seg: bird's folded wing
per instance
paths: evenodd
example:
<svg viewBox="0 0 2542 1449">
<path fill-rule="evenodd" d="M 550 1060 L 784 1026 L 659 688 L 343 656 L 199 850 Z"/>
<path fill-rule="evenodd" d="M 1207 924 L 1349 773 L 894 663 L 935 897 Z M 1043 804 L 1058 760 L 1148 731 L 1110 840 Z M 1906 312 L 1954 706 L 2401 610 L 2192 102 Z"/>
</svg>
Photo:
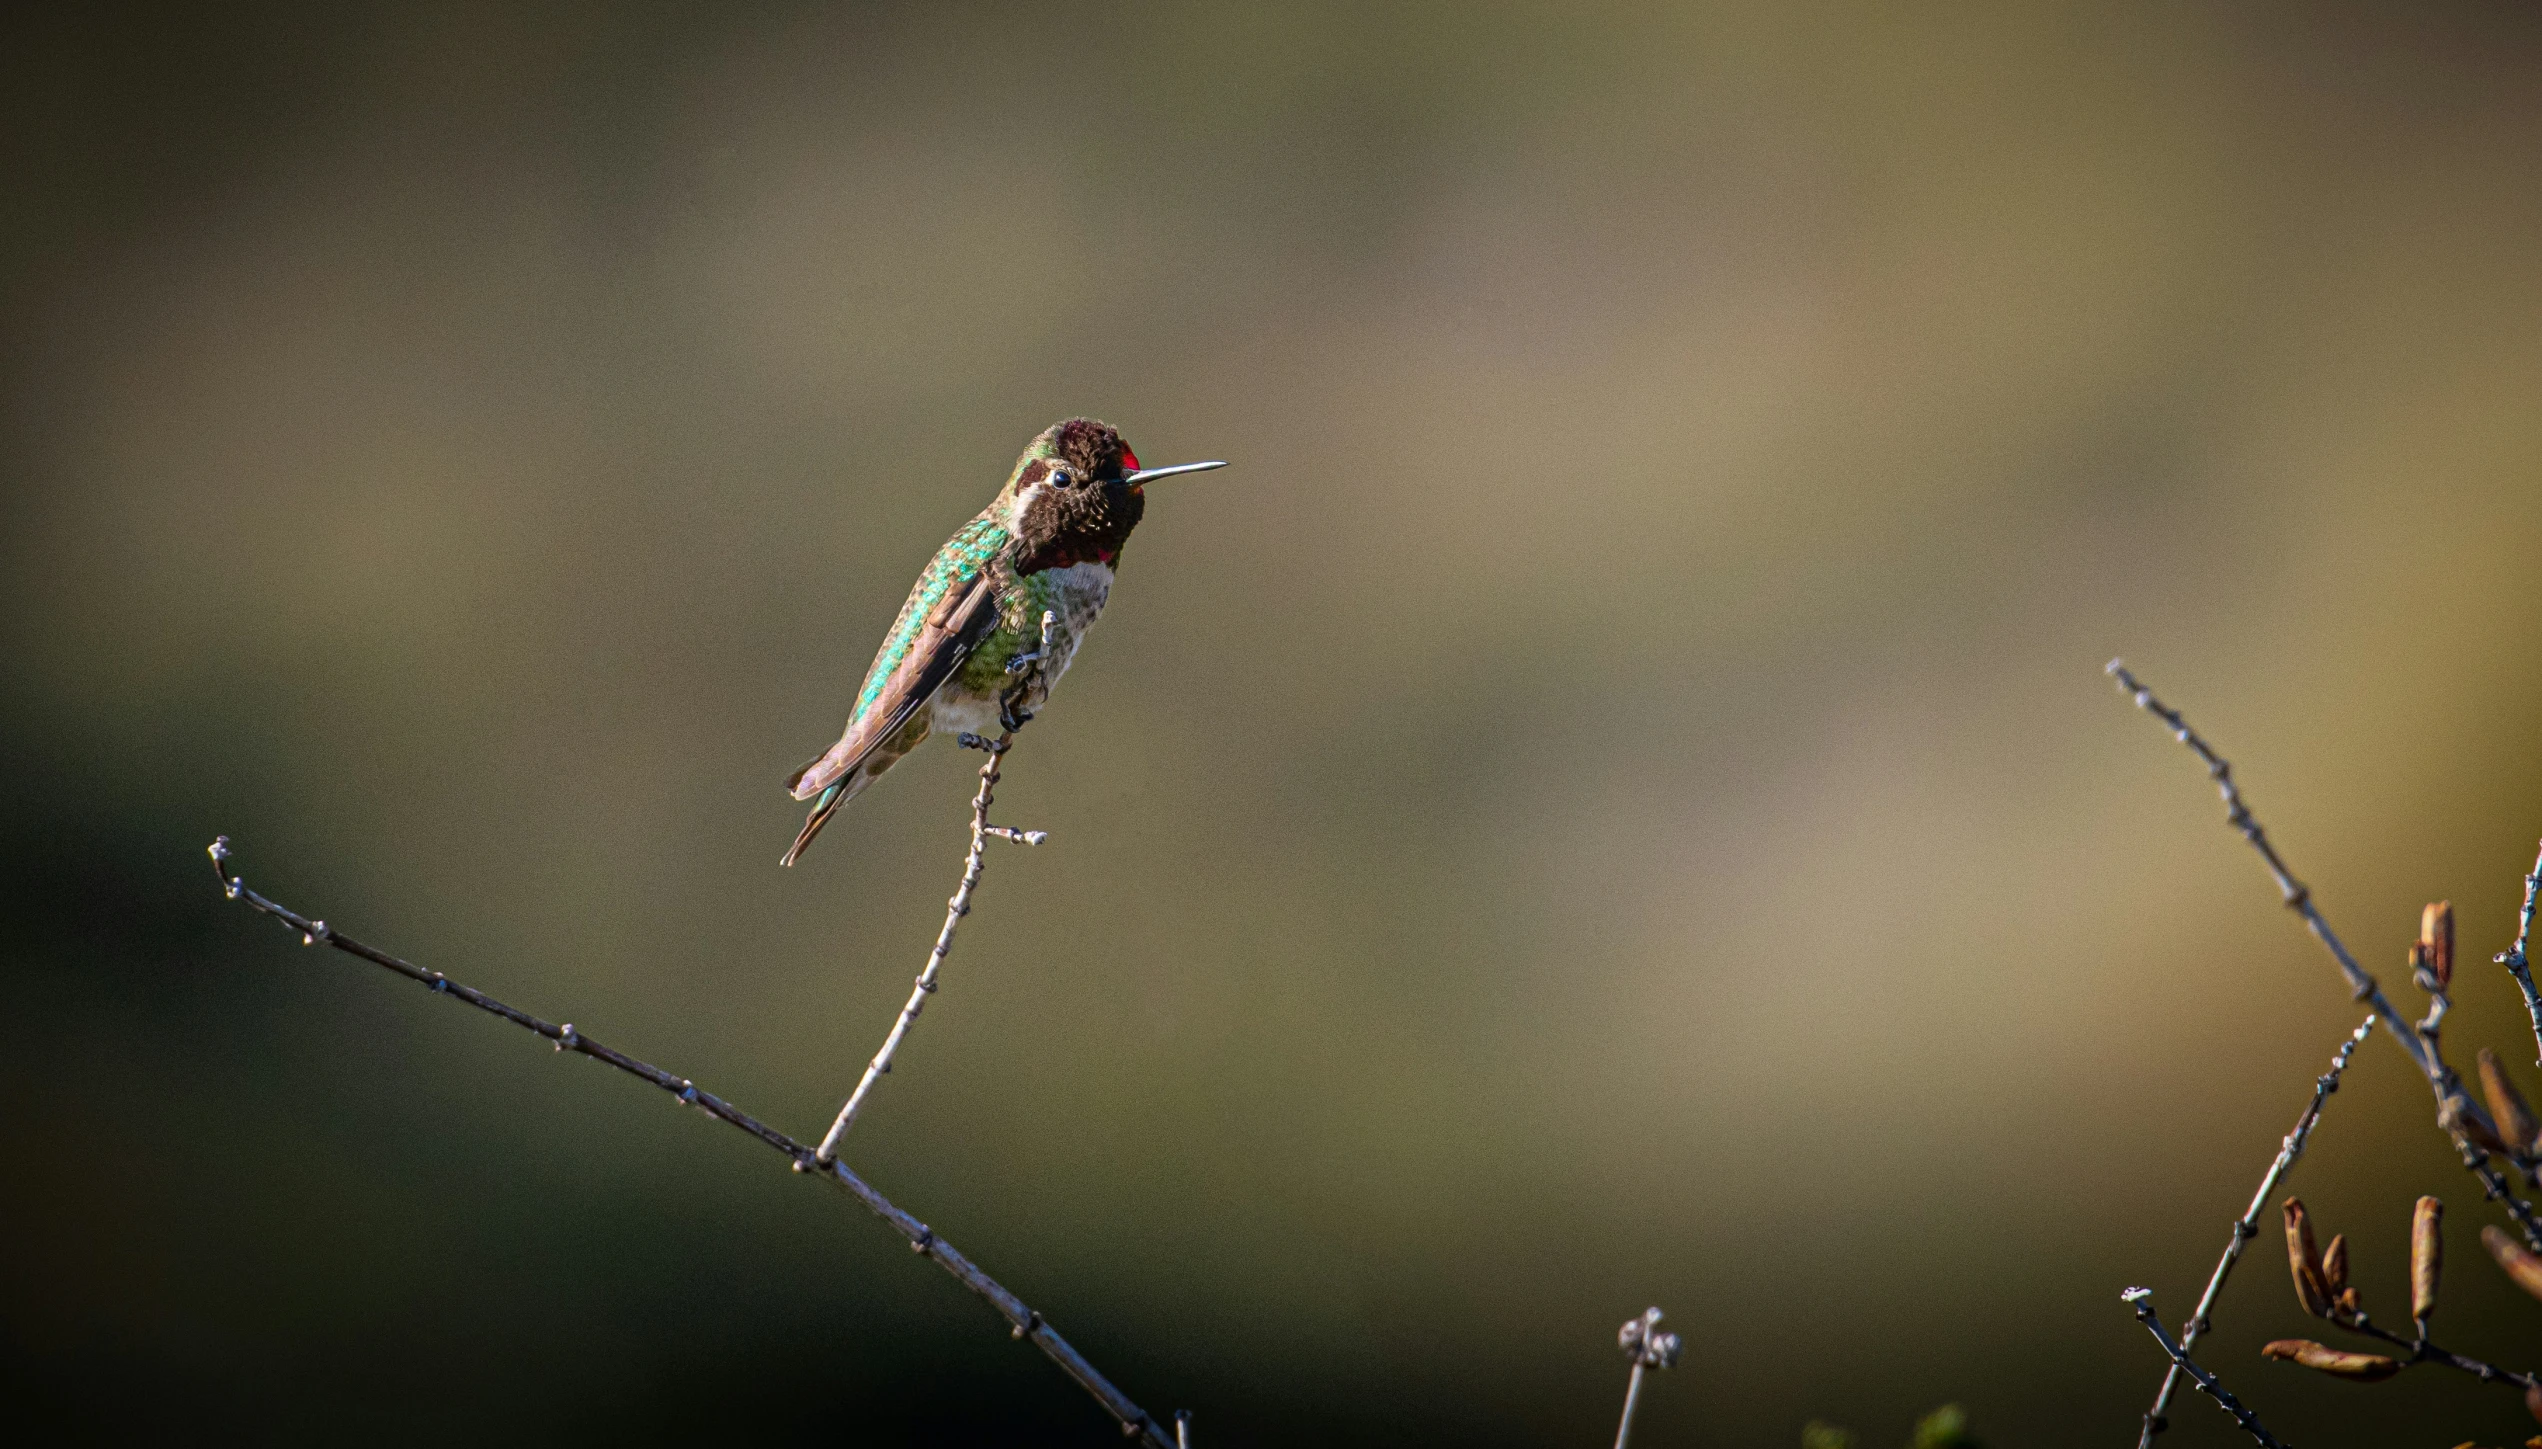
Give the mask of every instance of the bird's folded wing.
<svg viewBox="0 0 2542 1449">
<path fill-rule="evenodd" d="M 878 658 L 876 668 L 889 667 L 878 694 L 871 687 L 840 740 L 825 753 L 803 766 L 786 783 L 795 800 L 808 800 L 852 771 L 880 744 L 895 735 L 959 669 L 997 620 L 996 589 L 985 567 L 951 584 L 932 608 L 903 619 Z"/>
</svg>

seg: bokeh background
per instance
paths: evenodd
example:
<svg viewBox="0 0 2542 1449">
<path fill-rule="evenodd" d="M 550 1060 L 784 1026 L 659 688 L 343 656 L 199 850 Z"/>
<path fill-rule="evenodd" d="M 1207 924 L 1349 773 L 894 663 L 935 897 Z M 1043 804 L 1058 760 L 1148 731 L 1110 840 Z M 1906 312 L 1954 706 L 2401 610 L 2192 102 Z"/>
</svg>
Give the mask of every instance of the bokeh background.
<svg viewBox="0 0 2542 1449">
<path fill-rule="evenodd" d="M 1053 418 L 1104 416 L 1152 463 L 1224 456 L 1235 468 L 1158 490 L 1103 628 L 1016 755 L 999 811 L 1054 842 L 996 856 L 943 991 L 850 1147 L 853 1164 L 1023 1293 L 1150 1409 L 1194 1408 L 1204 1443 L 1601 1444 L 1622 1392 L 1615 1324 L 1657 1302 L 1691 1349 L 1647 1398 L 1648 1443 L 1776 1446 L 1824 1416 L 1886 1444 L 1949 1399 L 1997 1446 L 2129 1441 L 2162 1362 L 2116 1296 L 2141 1281 L 2176 1322 L 2354 1009 L 2182 754 L 2099 674 L 2122 652 L 2213 736 L 2335 921 L 2394 990 L 2421 901 L 2458 903 L 2466 964 L 2450 1043 L 2532 1057 L 2498 951 L 2542 825 L 2535 716 L 2542 699 L 2542 16 L 2529 6 L 1377 6 L 29 8 L 0 37 L 0 649 L 6 1414 L 71 1438 L 239 1428 L 276 1441 L 775 1440 L 1109 1443 L 1093 1404 L 861 1210 L 650 1091 L 290 937 L 218 896 L 202 846 L 228 831 L 251 883 L 345 928 L 691 1076 L 796 1133 L 818 1132 L 908 989 L 958 866 L 971 760 L 931 748 L 858 803 L 790 873 L 785 771 L 826 743 L 909 577 Z M 2454 1203 L 2453 1340 L 2525 1364 L 2541 1321 L 2472 1247 L 2482 1209 L 2397 1052 L 2369 1044 L 2293 1183 L 2354 1247 L 2368 1305 L 2400 1314 L 2407 1204 L 2425 1190 Z M 2257 1360 L 2261 1340 L 2307 1331 L 2265 1238 L 2226 1298 L 2211 1360 L 2298 1443 L 2509 1443 L 2533 1431 L 2509 1394 L 2429 1372 L 2362 1389 Z M 2171 1443 L 2238 1442 L 2194 1399 Z"/>
</svg>

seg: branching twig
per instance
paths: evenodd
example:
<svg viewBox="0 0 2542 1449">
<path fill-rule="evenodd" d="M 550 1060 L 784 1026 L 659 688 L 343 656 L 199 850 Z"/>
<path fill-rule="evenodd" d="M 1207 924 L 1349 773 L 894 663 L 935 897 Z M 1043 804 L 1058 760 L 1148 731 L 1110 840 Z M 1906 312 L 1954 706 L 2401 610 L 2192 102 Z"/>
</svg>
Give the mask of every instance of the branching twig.
<svg viewBox="0 0 2542 1449">
<path fill-rule="evenodd" d="M 2441 1347 L 2424 1338 L 2407 1337 L 2385 1329 L 2361 1314 L 2351 1318 L 2332 1319 L 2341 1327 L 2408 1350 L 2410 1356 L 2403 1360 L 2404 1369 L 2420 1363 L 2438 1363 L 2472 1375 L 2486 1382 L 2508 1383 L 2527 1390 L 2542 1386 L 2542 1380 L 2530 1373 L 2505 1370 Z"/>
<path fill-rule="evenodd" d="M 2455 1143 L 2466 1167 L 2482 1184 L 2486 1199 L 2499 1202 L 2534 1252 L 2542 1252 L 2542 1220 L 2533 1205 L 2515 1195 L 2507 1178 L 2490 1165 L 2491 1153 L 2456 1133 Z"/>
<path fill-rule="evenodd" d="M 2487 1113 L 2462 1090 L 2457 1076 L 2443 1059 L 2433 1027 L 2443 1013 L 2433 1010 L 2426 1031 L 2399 1015 L 2373 977 L 2361 968 L 2313 903 L 2309 889 L 2292 875 L 2242 798 L 2228 763 L 2188 725 L 2180 712 L 2165 705 L 2117 659 L 2105 668 L 2139 707 L 2165 722 L 2177 740 L 2191 750 L 2206 766 L 2228 808 L 2228 820 L 2262 857 L 2289 908 L 2299 913 L 2314 936 L 2327 948 L 2351 985 L 2355 999 L 2368 1003 L 2428 1082 L 2442 1112 L 2450 1110 L 2479 1135 L 2497 1138 Z M 2542 1252 L 2542 1222 L 2537 1222 L 2532 1209 L 2508 1192 L 2503 1179 L 2487 1166 L 2489 1155 L 2461 1126 L 2447 1129 L 2492 1198 L 2501 1199 L 2535 1251 Z"/>
<path fill-rule="evenodd" d="M 978 746 L 989 754 L 979 773 L 980 785 L 972 801 L 972 828 L 964 870 L 936 941 L 908 999 L 887 1036 L 816 1151 L 818 1161 L 829 1163 L 880 1077 L 890 1072 L 893 1058 L 923 1008 L 926 998 L 937 990 L 940 970 L 951 949 L 958 924 L 971 911 L 970 901 L 983 873 L 986 841 L 992 837 L 1039 845 L 1045 837 L 1043 832 L 1017 832 L 989 825 L 987 815 L 1000 774 L 1003 757 L 1015 734 L 1009 730 L 991 742 L 965 734 L 962 744 Z"/>
<path fill-rule="evenodd" d="M 2311 932 L 2328 949 L 2349 983 L 2356 1000 L 2368 1003 L 2389 1029 L 2389 1034 L 2425 1076 L 2440 1102 L 2458 1093 L 2453 1073 L 2389 1001 L 2374 978 L 2360 966 L 2313 903 L 2309 889 L 2292 874 L 2245 803 L 2231 773 L 2231 766 L 2200 737 L 2177 711 L 2165 705 L 2117 659 L 2105 668 L 2139 707 L 2163 721 L 2177 739 L 2203 762 L 2228 808 L 2228 820 L 2262 858 L 2278 886 L 2285 904 L 2301 916 Z"/>
<path fill-rule="evenodd" d="M 902 1234 L 914 1251 L 933 1260 L 959 1282 L 988 1301 L 1010 1324 L 1014 1338 L 1029 1339 L 1121 1423 L 1124 1434 L 1157 1449 L 1175 1449 L 1175 1438 L 1101 1374 L 1039 1314 L 937 1236 L 932 1229 L 898 1207 L 840 1162 L 820 1162 L 812 1148 L 753 1118 L 686 1079 L 604 1046 L 581 1034 L 571 1023 L 551 1024 L 426 968 L 421 968 L 335 931 L 322 920 L 305 917 L 247 888 L 231 869 L 228 839 L 221 836 L 209 849 L 226 893 L 298 931 L 304 944 L 324 943 L 514 1023 L 554 1043 L 557 1050 L 577 1052 L 651 1084 L 786 1155 L 796 1172 L 828 1177 Z"/>
<path fill-rule="evenodd" d="M 2214 1269 L 2198 1305 L 2182 1328 L 2179 1344 L 2183 1358 L 2170 1364 L 2151 1408 L 2145 1413 L 2139 1449 L 2148 1449 L 2167 1426 L 2166 1412 L 2179 1380 L 2186 1354 L 2211 1326 L 2211 1313 L 2221 1290 L 2248 1241 L 2257 1235 L 2257 1221 L 2280 1182 L 2301 1154 L 2331 1092 L 2335 1092 L 2357 1046 L 2370 1034 L 2376 1019 L 2371 1014 L 2340 1044 L 2329 1070 L 2316 1079 L 2314 1093 L 2261 1181 L 2244 1215 L 2233 1223 L 2230 1240 Z"/>
<path fill-rule="evenodd" d="M 2508 968 L 2522 992 L 2536 1039 L 2537 1051 L 2537 1066 L 2542 1066 L 2542 993 L 2537 993 L 2526 952 L 2527 942 L 2535 914 L 2537 889 L 2542 887 L 2542 855 L 2538 855 L 2534 869 L 2524 879 L 2524 892 L 2517 933 L 2512 947 L 2493 959 Z"/>
<path fill-rule="evenodd" d="M 1623 1324 L 1618 1333 L 1618 1344 L 1631 1359 L 1630 1377 L 1614 1449 L 1626 1449 L 1646 1370 L 1672 1368 L 1680 1359 L 1682 1341 L 1675 1332 L 1660 1332 L 1657 1327 L 1664 1315 L 1657 1307 L 1651 1307 L 1638 1317 Z"/>
<path fill-rule="evenodd" d="M 1007 688 L 1000 710 L 1008 726 L 993 742 L 967 732 L 958 737 L 962 747 L 983 749 L 989 756 L 979 771 L 980 785 L 972 801 L 971 835 L 963 872 L 928 960 L 881 1048 L 872 1059 L 816 1151 L 817 1161 L 828 1164 L 881 1076 L 890 1073 L 894 1056 L 921 1012 L 926 998 L 935 992 L 942 964 L 951 951 L 958 924 L 970 911 L 970 901 L 984 870 L 985 841 L 992 837 L 1034 846 L 1046 841 L 1046 832 L 1017 830 L 990 825 L 987 816 L 1004 758 L 1018 729 L 1030 716 L 1016 713 L 1010 701 L 1021 696 L 1038 675 L 1040 662 L 1049 656 L 1056 619 L 1055 612 L 1043 612 L 1038 650 L 1008 663 L 1008 672 L 1021 672 L 1018 666 L 1033 665 L 1036 673 Z"/>
<path fill-rule="evenodd" d="M 2131 1287 L 2123 1292 L 2122 1300 L 2130 1305 L 2138 1318 L 2163 1348 L 2175 1366 L 2186 1374 L 2199 1389 L 2215 1399 L 2245 1432 L 2266 1449 L 2292 1449 L 2265 1429 L 2254 1414 L 2223 1386 L 2213 1374 L 2191 1360 L 2185 1349 L 2168 1335 L 2150 1304 L 2151 1291 L 2140 1287 Z"/>
</svg>

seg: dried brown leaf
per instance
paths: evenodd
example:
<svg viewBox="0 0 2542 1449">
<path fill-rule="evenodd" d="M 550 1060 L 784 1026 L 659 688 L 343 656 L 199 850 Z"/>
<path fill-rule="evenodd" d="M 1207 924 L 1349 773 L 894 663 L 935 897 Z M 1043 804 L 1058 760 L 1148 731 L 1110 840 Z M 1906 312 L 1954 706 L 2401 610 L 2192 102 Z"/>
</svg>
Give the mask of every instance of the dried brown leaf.
<svg viewBox="0 0 2542 1449">
<path fill-rule="evenodd" d="M 2401 1365 L 2393 1359 L 2379 1355 L 2340 1351 L 2310 1340 L 2280 1340 L 2269 1343 L 2262 1348 L 2263 1357 L 2288 1361 L 2338 1377 L 2361 1382 L 2380 1381 L 2399 1372 Z"/>
<path fill-rule="evenodd" d="M 2348 1252 L 2344 1234 L 2334 1234 L 2321 1259 L 2322 1279 L 2327 1293 L 2335 1300 L 2340 1298 L 2348 1288 Z"/>
</svg>

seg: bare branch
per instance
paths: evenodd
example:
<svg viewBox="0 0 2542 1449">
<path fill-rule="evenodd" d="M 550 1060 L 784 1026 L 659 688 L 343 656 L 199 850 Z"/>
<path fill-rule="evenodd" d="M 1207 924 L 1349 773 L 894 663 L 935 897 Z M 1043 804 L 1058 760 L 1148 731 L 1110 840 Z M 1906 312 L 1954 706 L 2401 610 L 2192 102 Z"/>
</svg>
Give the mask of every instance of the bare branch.
<svg viewBox="0 0 2542 1449">
<path fill-rule="evenodd" d="M 2407 1337 L 2383 1328 L 2360 1313 L 2351 1319 L 2333 1319 L 2339 1326 L 2410 1351 L 2402 1362 L 2405 1369 L 2423 1363 L 2441 1364 L 2489 1382 L 2504 1383 L 2529 1391 L 2542 1386 L 2542 1380 L 2531 1373 L 2505 1370 L 2441 1347 L 2424 1337 Z"/>
<path fill-rule="evenodd" d="M 2294 877 L 2243 800 L 2228 763 L 2188 725 L 2180 713 L 2165 705 L 2117 659 L 2105 668 L 2139 708 L 2164 721 L 2176 739 L 2201 759 L 2228 809 L 2228 820 L 2261 857 L 2279 887 L 2284 903 L 2302 917 L 2310 931 L 2329 951 L 2350 984 L 2355 999 L 2369 1004 L 2389 1029 L 2389 1034 L 2427 1078 L 2439 1101 L 2457 1093 L 2452 1073 L 2388 1001 L 2378 983 L 2359 965 L 2314 904 L 2308 887 Z"/>
<path fill-rule="evenodd" d="M 2535 914 L 2537 889 L 2542 887 L 2542 855 L 2538 855 L 2534 869 L 2524 879 L 2524 893 L 2516 937 L 2508 951 L 2495 957 L 2495 961 L 2506 966 L 2522 992 L 2536 1039 L 2537 1051 L 2537 1066 L 2542 1066 L 2542 994 L 2537 992 L 2526 951 L 2530 931 Z"/>
<path fill-rule="evenodd" d="M 2316 1078 L 2314 1092 L 2259 1184 L 2245 1213 L 2233 1223 L 2229 1242 L 2218 1261 L 2198 1305 L 2182 1328 L 2179 1344 L 2183 1357 L 2211 1327 L 2211 1312 L 2246 1243 L 2257 1235 L 2257 1221 L 2283 1178 L 2302 1153 L 2330 1093 L 2335 1092 L 2357 1046 L 2370 1034 L 2376 1019 L 2370 1014 L 2337 1047 L 2329 1071 Z M 2180 1360 L 2169 1365 L 2151 1407 L 2144 1416 L 2139 1449 L 2148 1449 L 2167 1426 L 2167 1410 L 2182 1373 Z"/>
<path fill-rule="evenodd" d="M 1046 832 L 1016 830 L 989 824 L 987 816 L 1005 756 L 1017 731 L 1032 717 L 1017 707 L 1040 678 L 1042 663 L 1052 652 L 1056 613 L 1046 609 L 1041 617 L 1038 647 L 1007 662 L 1007 673 L 1022 676 L 1002 690 L 1000 705 L 1005 731 L 993 741 L 967 732 L 957 737 L 961 747 L 984 750 L 989 757 L 979 771 L 980 785 L 973 799 L 971 832 L 964 870 L 926 964 L 882 1046 L 874 1056 L 817 1149 L 816 1159 L 828 1164 L 880 1078 L 891 1071 L 894 1056 L 921 1013 L 926 998 L 935 993 L 941 968 L 983 873 L 985 843 L 990 837 L 1036 847 L 1047 839 Z"/>
<path fill-rule="evenodd" d="M 979 772 L 980 785 L 973 799 L 970 841 L 957 891 L 949 898 L 947 913 L 925 965 L 886 1038 L 815 1152 L 818 1162 L 829 1163 L 881 1076 L 890 1073 L 894 1056 L 921 1013 L 926 998 L 937 991 L 940 969 L 952 948 L 958 924 L 971 910 L 971 900 L 983 873 L 986 841 L 993 837 L 1038 845 L 1045 837 L 1044 832 L 1016 832 L 989 825 L 987 815 L 1001 772 L 1003 756 L 1011 746 L 1013 730 L 990 742 L 965 734 L 960 742 L 985 750 L 989 756 Z"/>
<path fill-rule="evenodd" d="M 2183 1347 L 2171 1339 L 2150 1304 L 2151 1291 L 2140 1287 L 2132 1287 L 2122 1292 L 2122 1300 L 2128 1304 L 2178 1368 L 2187 1374 L 2196 1387 L 2216 1400 L 2243 1430 L 2265 1449 L 2292 1449 L 2265 1429 L 2254 1414 L 2229 1392 L 2211 1372 L 2192 1361 Z"/>
<path fill-rule="evenodd" d="M 2175 710 L 2165 705 L 2117 659 L 2105 668 L 2139 707 L 2166 723 L 2176 739 L 2192 751 L 2206 766 L 2228 808 L 2228 820 L 2263 859 L 2289 908 L 2295 910 L 2334 958 L 2358 1000 L 2366 1002 L 2426 1079 L 2439 1105 L 2440 1121 L 2491 1198 L 2500 1200 L 2537 1252 L 2542 1250 L 2542 1221 L 2508 1189 L 2502 1176 L 2488 1166 L 2490 1151 L 2478 1140 L 2498 1138 L 2487 1113 L 2463 1091 L 2456 1073 L 2444 1062 L 2436 1032 L 2445 1012 L 2442 992 L 2437 993 L 2426 1022 L 2413 1024 L 2397 1012 L 2373 977 L 2361 968 L 2314 904 L 2309 889 L 2292 875 L 2243 799 L 2228 764 Z"/>
<path fill-rule="evenodd" d="M 431 970 L 411 964 L 334 930 L 322 920 L 305 917 L 246 887 L 230 867 L 231 851 L 226 836 L 214 841 L 209 852 L 228 896 L 280 921 L 299 934 L 304 945 L 326 944 L 511 1022 L 553 1043 L 557 1051 L 577 1052 L 655 1086 L 787 1156 L 796 1172 L 822 1176 L 837 1184 L 906 1237 L 913 1251 L 931 1259 L 967 1288 L 987 1300 L 1010 1325 L 1013 1337 L 1029 1340 L 1100 1403 L 1121 1424 L 1124 1434 L 1157 1449 L 1175 1449 L 1175 1438 L 1098 1371 L 1040 1315 L 921 1223 L 839 1162 L 819 1160 L 812 1148 L 761 1122 L 684 1078 L 600 1044 L 568 1024 L 551 1024 Z"/>
</svg>

